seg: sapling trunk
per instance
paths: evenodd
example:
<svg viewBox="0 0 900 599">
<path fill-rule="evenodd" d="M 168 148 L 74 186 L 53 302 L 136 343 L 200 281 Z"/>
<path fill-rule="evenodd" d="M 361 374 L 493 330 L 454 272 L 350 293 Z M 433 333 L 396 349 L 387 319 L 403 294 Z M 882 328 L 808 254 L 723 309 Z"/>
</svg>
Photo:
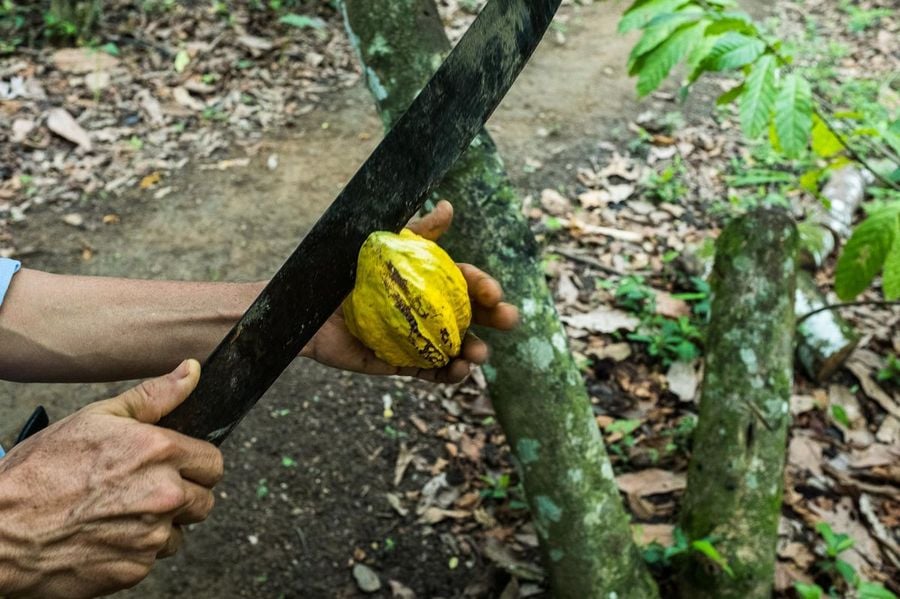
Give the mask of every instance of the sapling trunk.
<svg viewBox="0 0 900 599">
<path fill-rule="evenodd" d="M 776 540 L 782 493 L 782 477 L 793 370 L 794 301 L 798 236 L 794 223 L 784 210 L 761 209 L 736 219 L 725 228 L 716 244 L 716 257 L 712 277 L 713 300 L 706 349 L 706 362 L 699 413 L 680 523 L 691 540 L 710 540 L 734 575 L 698 550 L 690 553 L 679 575 L 680 596 L 688 599 L 770 598 L 773 580 Z"/>
<path fill-rule="evenodd" d="M 521 308 L 522 325 L 512 333 L 478 332 L 492 346 L 492 357 L 484 369 L 496 413 L 523 474 L 525 488 L 554 596 L 562 598 L 654 598 L 658 593 L 631 538 L 628 519 L 620 501 L 614 476 L 579 372 L 568 349 L 565 331 L 561 324 L 539 263 L 539 248 L 521 212 L 521 205 L 490 136 L 483 131 L 434 193 L 436 198 L 451 199 L 457 210 L 452 229 L 444 241 L 455 259 L 481 265 L 502 283 L 509 301 Z M 365 76 L 386 127 L 399 117 L 445 56 L 450 47 L 433 0 L 344 0 L 343 6 L 347 30 L 363 65 Z"/>
</svg>

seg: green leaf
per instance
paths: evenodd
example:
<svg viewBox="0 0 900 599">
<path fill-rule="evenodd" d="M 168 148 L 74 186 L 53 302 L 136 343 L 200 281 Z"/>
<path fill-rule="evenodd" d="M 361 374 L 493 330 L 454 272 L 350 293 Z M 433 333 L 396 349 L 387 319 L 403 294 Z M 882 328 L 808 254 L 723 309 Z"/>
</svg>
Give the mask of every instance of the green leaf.
<svg viewBox="0 0 900 599">
<path fill-rule="evenodd" d="M 701 539 L 691 542 L 691 548 L 701 553 L 707 557 L 722 568 L 732 579 L 735 575 L 725 559 L 708 539 Z"/>
<path fill-rule="evenodd" d="M 775 115 L 774 122 L 781 148 L 788 157 L 796 157 L 806 148 L 812 125 L 812 109 L 810 85 L 806 79 L 792 72 L 785 77 L 775 101 Z"/>
<path fill-rule="evenodd" d="M 896 232 L 894 238 L 893 243 L 884 263 L 883 276 L 883 290 L 886 299 L 890 301 L 900 299 L 900 232 Z"/>
<path fill-rule="evenodd" d="M 819 196 L 819 187 L 818 183 L 823 173 L 823 169 L 813 168 L 803 173 L 799 178 L 799 186 L 814 195 Z"/>
<path fill-rule="evenodd" d="M 186 50 L 180 50 L 176 55 L 174 61 L 174 68 L 177 73 L 182 73 L 186 68 L 190 62 L 190 56 Z"/>
<path fill-rule="evenodd" d="M 688 0 L 637 0 L 624 14 L 620 20 L 618 26 L 618 32 L 623 33 L 636 29 L 644 27 L 651 19 L 660 14 L 674 11 L 688 2 Z"/>
<path fill-rule="evenodd" d="M 750 73 L 747 77 L 745 84 L 746 90 L 742 97 L 740 105 L 740 118 L 742 127 L 746 135 L 752 139 L 757 137 L 764 132 L 770 120 L 775 98 L 775 77 L 776 61 L 774 56 L 768 54 L 763 56 L 754 64 Z"/>
<path fill-rule="evenodd" d="M 702 15 L 702 11 L 692 6 L 683 11 L 659 15 L 648 23 L 641 38 L 631 51 L 628 61 L 629 71 L 638 58 L 655 48 L 666 39 L 680 26 L 698 20 Z"/>
<path fill-rule="evenodd" d="M 708 31 L 711 34 L 716 34 L 725 33 L 731 31 L 753 35 L 757 33 L 757 29 L 751 18 L 746 13 L 740 12 L 730 12 L 728 13 L 723 13 L 719 18 L 715 18 Z"/>
<path fill-rule="evenodd" d="M 808 584 L 797 582 L 794 583 L 794 588 L 800 598 L 801 599 L 822 599 L 824 591 L 817 584 Z"/>
<path fill-rule="evenodd" d="M 680 60 L 687 54 L 697 41 L 697 31 L 701 23 L 694 23 L 683 26 L 674 32 L 671 36 L 650 52 L 645 55 L 640 61 L 637 89 L 640 96 L 644 96 L 656 89 Z"/>
<path fill-rule="evenodd" d="M 755 61 L 765 50 L 765 44 L 759 39 L 735 32 L 728 32 L 719 39 L 706 58 L 705 63 L 710 70 L 720 71 L 729 70 L 741 67 Z"/>
<path fill-rule="evenodd" d="M 733 87 L 719 96 L 716 100 L 716 105 L 720 106 L 728 104 L 739 98 L 744 91 L 746 84 L 742 83 Z"/>
<path fill-rule="evenodd" d="M 865 581 L 860 583 L 858 590 L 858 599 L 897 599 L 897 596 L 892 592 L 879 583 Z"/>
<path fill-rule="evenodd" d="M 895 240 L 900 233 L 900 201 L 896 201 L 872 213 L 856 227 L 838 259 L 835 280 L 835 290 L 839 298 L 845 301 L 851 300 L 868 287 L 871 282 L 884 265 Z"/>
<path fill-rule="evenodd" d="M 306 28 L 312 28 L 318 30 L 323 30 L 326 25 L 322 19 L 317 17 L 310 17 L 305 15 L 301 15 L 293 13 L 290 13 L 283 16 L 279 19 L 280 23 L 301 29 Z"/>
<path fill-rule="evenodd" d="M 843 150 L 844 146 L 839 139 L 819 116 L 814 114 L 813 117 L 811 144 L 812 149 L 815 154 L 823 158 L 828 158 L 837 154 Z"/>
<path fill-rule="evenodd" d="M 720 38 L 722 36 L 712 35 L 707 35 L 707 30 L 710 21 L 704 20 L 707 25 L 703 32 L 704 36 L 700 43 L 696 44 L 686 59 L 686 65 L 690 74 L 687 79 L 688 85 L 694 82 L 706 71 L 705 62 L 707 57 Z"/>
<path fill-rule="evenodd" d="M 850 587 L 856 587 L 859 582 L 859 576 L 852 565 L 845 561 L 840 559 L 835 561 L 835 568 L 844 579 Z"/>
</svg>

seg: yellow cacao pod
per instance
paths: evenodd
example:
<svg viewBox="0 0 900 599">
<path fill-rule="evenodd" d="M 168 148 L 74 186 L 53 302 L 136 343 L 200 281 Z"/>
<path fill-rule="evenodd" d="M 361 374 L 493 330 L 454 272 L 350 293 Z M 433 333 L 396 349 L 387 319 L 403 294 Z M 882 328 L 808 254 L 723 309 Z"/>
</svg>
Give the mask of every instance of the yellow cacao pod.
<svg viewBox="0 0 900 599">
<path fill-rule="evenodd" d="M 460 353 L 462 340 L 471 320 L 471 309 L 466 282 L 460 270 L 446 252 L 435 243 L 405 229 L 401 233 L 375 232 L 368 237 L 359 253 L 355 286 L 343 304 L 344 316 L 349 331 L 381 359 L 395 366 L 427 368 L 440 368 Z"/>
</svg>

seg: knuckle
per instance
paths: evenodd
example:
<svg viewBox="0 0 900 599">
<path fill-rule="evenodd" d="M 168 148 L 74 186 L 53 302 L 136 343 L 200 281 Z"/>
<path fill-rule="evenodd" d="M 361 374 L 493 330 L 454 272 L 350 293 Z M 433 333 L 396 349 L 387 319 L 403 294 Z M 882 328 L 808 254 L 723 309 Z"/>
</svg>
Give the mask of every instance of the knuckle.
<svg viewBox="0 0 900 599">
<path fill-rule="evenodd" d="M 119 588 L 129 588 L 134 586 L 146 578 L 150 571 L 152 564 L 142 563 L 131 561 L 121 561 L 112 565 L 108 573 L 108 579 L 112 582 Z"/>
<path fill-rule="evenodd" d="M 187 499 L 186 492 L 182 486 L 174 483 L 162 483 L 156 490 L 154 494 L 154 512 L 162 514 L 168 513 L 179 509 L 185 505 Z"/>
<path fill-rule="evenodd" d="M 144 549 L 155 553 L 167 545 L 171 534 L 170 527 L 166 526 L 157 526 L 149 531 L 144 537 Z"/>
<path fill-rule="evenodd" d="M 224 457 L 221 451 L 216 448 L 212 455 L 211 472 L 215 484 L 221 481 L 224 475 Z"/>
</svg>

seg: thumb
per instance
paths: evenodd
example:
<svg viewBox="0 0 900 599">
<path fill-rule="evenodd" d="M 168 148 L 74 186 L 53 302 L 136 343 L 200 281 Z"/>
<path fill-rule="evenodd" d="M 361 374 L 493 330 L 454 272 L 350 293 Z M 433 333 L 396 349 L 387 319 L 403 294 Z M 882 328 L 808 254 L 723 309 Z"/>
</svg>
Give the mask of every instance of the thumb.
<svg viewBox="0 0 900 599">
<path fill-rule="evenodd" d="M 110 414 L 134 419 L 147 424 L 155 424 L 164 416 L 170 413 L 187 398 L 197 385 L 200 374 L 200 363 L 191 359 L 183 361 L 173 372 L 160 377 L 144 381 L 137 386 L 106 402 L 105 411 Z"/>
</svg>

